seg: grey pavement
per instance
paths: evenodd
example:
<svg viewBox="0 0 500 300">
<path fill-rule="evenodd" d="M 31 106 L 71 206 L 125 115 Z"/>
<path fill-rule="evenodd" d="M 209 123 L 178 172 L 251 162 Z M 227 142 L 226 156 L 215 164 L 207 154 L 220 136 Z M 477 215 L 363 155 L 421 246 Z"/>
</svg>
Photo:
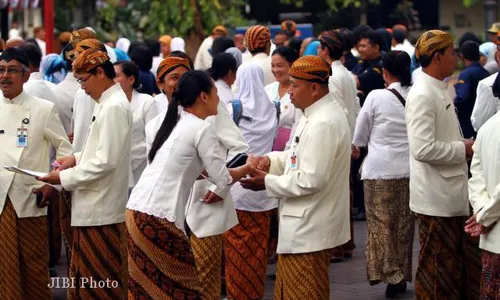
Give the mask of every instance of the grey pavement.
<svg viewBox="0 0 500 300">
<path fill-rule="evenodd" d="M 386 285 L 382 283 L 374 286 L 370 286 L 367 280 L 364 255 L 366 236 L 366 222 L 354 222 L 354 231 L 356 248 L 351 259 L 344 260 L 344 262 L 330 264 L 330 299 L 355 300 L 381 300 L 386 299 L 385 294 Z M 59 277 L 67 277 L 66 258 L 64 254 L 59 264 L 56 268 Z M 268 279 L 266 283 L 266 290 L 265 299 L 273 299 L 274 281 Z M 418 235 L 415 233 L 413 257 L 413 269 L 415 272 L 418 256 Z M 409 284 L 407 293 L 399 295 L 397 299 L 414 299 L 414 288 L 413 284 Z M 66 299 L 66 289 L 53 289 L 53 295 L 55 300 L 61 300 Z M 268 267 L 268 274 L 274 273 L 276 267 L 274 264 Z"/>
</svg>

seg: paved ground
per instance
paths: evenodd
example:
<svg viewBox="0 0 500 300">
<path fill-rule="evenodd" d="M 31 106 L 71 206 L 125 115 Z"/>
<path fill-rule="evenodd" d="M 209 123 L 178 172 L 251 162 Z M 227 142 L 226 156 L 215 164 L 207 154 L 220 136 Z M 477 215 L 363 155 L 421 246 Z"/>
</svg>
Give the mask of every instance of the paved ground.
<svg viewBox="0 0 500 300">
<path fill-rule="evenodd" d="M 374 286 L 369 286 L 366 278 L 366 274 L 364 252 L 365 246 L 366 222 L 355 222 L 355 242 L 357 247 L 354 252 L 353 258 L 340 263 L 330 264 L 330 299 L 355 300 L 380 300 L 385 299 L 385 285 L 381 284 Z M 274 281 L 268 280 L 266 284 L 266 294 L 265 299 L 273 299 Z M 66 261 L 65 257 L 62 257 L 61 262 L 57 267 L 58 275 L 62 277 L 67 276 L 65 260 Z M 412 284 L 409 284 L 407 293 L 398 297 L 398 299 L 414 299 L 414 288 Z M 415 271 L 418 255 L 418 243 L 417 234 L 415 234 L 413 261 L 413 268 Z M 66 291 L 63 289 L 53 289 L 54 299 L 59 300 L 66 299 L 65 295 Z M 268 274 L 272 273 L 275 269 L 275 265 L 269 266 Z"/>
</svg>

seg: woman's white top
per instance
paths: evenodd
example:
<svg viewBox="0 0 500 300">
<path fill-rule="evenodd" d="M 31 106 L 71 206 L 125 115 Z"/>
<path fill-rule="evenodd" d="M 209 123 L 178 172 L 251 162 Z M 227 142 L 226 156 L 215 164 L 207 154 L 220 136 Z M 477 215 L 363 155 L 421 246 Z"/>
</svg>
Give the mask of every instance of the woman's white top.
<svg viewBox="0 0 500 300">
<path fill-rule="evenodd" d="M 186 207 L 193 185 L 203 169 L 207 170 L 211 181 L 219 188 L 223 188 L 230 184 L 232 180 L 225 161 L 226 154 L 219 142 L 213 127 L 207 122 L 187 112 L 181 111 L 178 123 L 165 143 L 161 146 L 152 162 L 147 166 L 133 191 L 127 204 L 127 208 L 148 214 L 157 217 L 166 219 L 171 222 L 175 223 L 176 227 L 184 231 L 184 225 L 186 213 Z"/>
<path fill-rule="evenodd" d="M 231 100 L 232 102 L 236 98 L 231 89 L 231 88 L 225 81 L 221 80 L 217 80 L 216 82 L 215 80 L 215 85 L 217 88 L 217 92 L 220 99 L 224 105 L 228 110 L 228 111 L 232 112 L 232 107 Z"/>
<path fill-rule="evenodd" d="M 168 99 L 166 95 L 167 94 L 161 93 L 154 96 L 154 101 L 157 108 L 158 113 L 160 114 L 164 114 L 167 112 L 168 108 Z"/>
<path fill-rule="evenodd" d="M 409 146 L 405 118 L 405 108 L 395 95 L 391 92 L 385 89 L 378 89 L 369 93 L 358 116 L 355 129 L 353 144 L 356 146 L 368 146 L 368 154 L 363 163 L 361 179 L 365 180 L 376 179 L 390 179 L 409 178 Z M 400 83 L 393 83 L 388 88 L 397 90 L 403 98 L 407 97 L 410 88 L 402 87 Z"/>
<path fill-rule="evenodd" d="M 290 96 L 288 92 L 282 97 L 280 97 L 279 92 L 279 82 L 276 81 L 272 83 L 265 86 L 265 90 L 268 96 L 271 101 L 280 103 L 280 116 L 279 123 L 278 127 L 282 127 L 291 129 L 295 123 L 299 121 L 303 113 L 298 109 L 291 103 Z"/>
<path fill-rule="evenodd" d="M 154 98 L 147 94 L 138 93 L 137 91 L 133 91 L 132 98 L 130 104 L 133 115 L 132 132 L 131 163 L 134 181 L 134 185 L 137 183 L 147 163 L 146 136 L 145 128 L 147 123 L 153 119 L 158 115 L 158 110 L 154 102 Z"/>
</svg>

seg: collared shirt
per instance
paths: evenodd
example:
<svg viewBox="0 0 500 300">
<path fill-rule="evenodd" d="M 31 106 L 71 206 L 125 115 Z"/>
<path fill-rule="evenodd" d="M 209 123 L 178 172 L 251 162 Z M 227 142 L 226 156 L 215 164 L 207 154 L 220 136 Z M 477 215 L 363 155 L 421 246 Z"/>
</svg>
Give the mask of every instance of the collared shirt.
<svg viewBox="0 0 500 300">
<path fill-rule="evenodd" d="M 210 68 L 211 68 L 212 62 L 213 59 L 211 54 L 209 51 L 211 48 L 214 40 L 213 37 L 209 36 L 203 41 L 198 50 L 195 58 L 194 65 L 194 69 L 197 70 L 206 70 Z"/>
<path fill-rule="evenodd" d="M 473 146 L 474 154 L 471 165 L 471 171 L 472 176 L 469 180 L 469 197 L 475 213 L 477 214 L 476 221 L 481 224 L 488 227 L 492 225 L 500 220 L 500 196 L 499 192 L 500 182 L 500 161 L 497 154 L 500 153 L 500 135 L 498 129 L 500 126 L 500 114 L 497 113 L 486 122 L 478 132 L 477 139 Z M 495 225 L 489 233 L 480 235 L 480 248 L 493 253 L 500 254 L 500 227 Z"/>
<path fill-rule="evenodd" d="M 264 86 L 265 86 L 275 81 L 275 78 L 272 72 L 271 65 L 271 58 L 265 53 L 259 53 L 253 56 L 251 61 L 257 64 L 264 72 Z"/>
<path fill-rule="evenodd" d="M 409 149 L 407 132 L 405 120 L 405 108 L 398 98 L 391 92 L 387 89 L 373 90 L 368 96 L 361 110 L 356 123 L 356 129 L 354 135 L 353 144 L 357 146 L 368 146 L 368 154 L 362 165 L 362 180 L 383 179 L 391 179 L 408 178 L 410 173 L 409 168 Z M 395 89 L 405 99 L 409 91 L 409 87 L 402 87 L 400 83 L 396 82 L 389 85 L 388 89 Z"/>
<path fill-rule="evenodd" d="M 71 155 L 72 149 L 53 103 L 39 98 L 34 97 L 23 92 L 11 100 L 0 96 L 0 128 L 2 132 L 0 136 L 0 163 L 1 167 L 0 172 L 0 214 L 3 209 L 7 196 L 9 197 L 19 218 L 35 217 L 47 215 L 47 209 L 36 207 L 36 195 L 32 193 L 33 188 L 39 188 L 45 184 L 32 177 L 18 174 L 5 170 L 2 166 L 16 166 L 20 168 L 46 173 L 50 171 L 49 158 L 53 147 L 58 158 Z M 17 147 L 17 128 L 25 128 L 27 132 L 27 147 Z"/>
<path fill-rule="evenodd" d="M 151 96 L 133 91 L 132 98 L 130 104 L 133 116 L 132 131 L 131 163 L 132 167 L 134 183 L 137 183 L 147 163 L 146 138 L 145 128 L 147 123 L 153 119 L 158 115 L 158 111 L 153 99 Z"/>
<path fill-rule="evenodd" d="M 235 96 L 232 91 L 230 86 L 223 80 L 219 79 L 219 80 L 215 81 L 215 85 L 217 88 L 217 92 L 220 99 L 223 103 L 223 104 L 228 110 L 232 112 L 232 106 L 231 101 L 235 100 Z"/>
<path fill-rule="evenodd" d="M 476 99 L 476 92 L 479 81 L 480 81 L 489 76 L 489 73 L 481 66 L 479 62 L 474 62 L 460 73 L 457 83 L 455 85 L 456 97 L 454 102 L 457 109 L 457 113 L 463 134 L 465 138 L 475 137 L 476 133 L 471 122 L 471 116 Z"/>
<path fill-rule="evenodd" d="M 207 122 L 189 113 L 183 111 L 177 124 L 168 138 L 158 151 L 153 161 L 147 166 L 133 191 L 127 204 L 127 208 L 145 213 L 174 222 L 177 228 L 184 230 L 186 207 L 192 187 L 200 173 L 205 167 L 211 179 L 218 187 L 223 188 L 233 181 L 225 165 L 225 155 L 212 126 Z"/>
<path fill-rule="evenodd" d="M 349 180 L 351 149 L 350 136 L 346 115 L 338 102 L 331 99 L 332 95 L 328 94 L 305 109 L 304 115 L 300 121 L 293 139 L 291 150 L 280 152 L 274 152 L 267 154 L 271 160 L 270 173 L 264 178 L 268 197 L 279 199 L 280 230 L 278 244 L 278 253 L 308 253 L 332 248 L 346 242 L 350 237 L 349 224 Z M 292 167 L 292 160 L 294 160 L 296 167 Z"/>
<path fill-rule="evenodd" d="M 340 102 L 340 104 L 344 105 L 347 111 L 347 117 L 351 133 L 351 139 L 354 134 L 354 129 L 356 125 L 356 120 L 360 110 L 359 98 L 357 96 L 356 82 L 353 75 L 342 65 L 341 61 L 336 61 L 332 63 L 332 74 L 329 79 L 329 89 L 334 99 Z"/>
<path fill-rule="evenodd" d="M 127 201 L 130 182 L 130 160 L 132 116 L 129 102 L 118 82 L 103 92 L 94 109 L 90 129 L 81 152 L 74 153 L 77 163 L 75 167 L 61 171 L 60 176 L 61 184 L 64 189 L 72 192 L 71 226 L 99 226 L 124 222 L 125 218 L 125 206 Z"/>
<path fill-rule="evenodd" d="M 296 108 L 291 102 L 289 93 L 287 91 L 284 96 L 280 98 L 279 91 L 279 82 L 276 81 L 264 87 L 268 96 L 271 101 L 280 103 L 280 114 L 279 123 L 278 127 L 282 127 L 290 129 L 298 122 L 303 114 L 301 110 Z"/>
<path fill-rule="evenodd" d="M 384 88 L 385 83 L 382 74 L 382 61 L 381 57 L 371 61 L 366 61 L 360 60 L 357 66 L 353 68 L 352 73 L 357 76 L 360 85 L 359 89 L 363 92 L 365 98 L 372 90 L 376 89 L 380 89 Z M 361 107 L 364 102 L 361 98 Z"/>
<path fill-rule="evenodd" d="M 56 95 L 52 91 L 52 86 L 48 82 L 43 79 L 43 74 L 40 72 L 32 72 L 30 75 L 29 80 L 23 85 L 23 89 L 27 94 L 31 96 L 36 97 L 47 100 L 53 103 L 57 107 L 55 108 L 59 110 Z"/>
<path fill-rule="evenodd" d="M 477 92 L 477 96 L 471 116 L 471 122 L 475 130 L 478 131 L 485 122 L 499 111 L 500 111 L 500 100 L 493 95 L 492 88 L 498 73 L 489 76 L 482 80 L 478 83 Z"/>
<path fill-rule="evenodd" d="M 396 46 L 391 47 L 391 50 L 396 51 L 403 51 L 407 53 L 410 57 L 411 58 L 414 54 L 415 50 L 414 46 L 409 43 L 405 43 L 401 44 L 397 44 Z"/>
<path fill-rule="evenodd" d="M 72 72 L 69 72 L 64 80 L 52 88 L 52 90 L 56 97 L 58 105 L 58 113 L 62 123 L 67 133 L 70 133 L 72 130 L 73 106 L 75 100 L 75 96 L 80 87 L 80 85 L 77 81 Z"/>
<path fill-rule="evenodd" d="M 159 114 L 165 114 L 168 109 L 168 104 L 169 102 L 167 96 L 162 91 L 161 93 L 154 96 L 154 100 L 156 108 Z"/>
<path fill-rule="evenodd" d="M 410 150 L 410 209 L 417 213 L 432 216 L 449 217 L 469 215 L 469 208 L 467 190 L 467 174 L 466 151 L 452 99 L 449 93 L 446 83 L 430 76 L 424 71 L 419 75 L 419 79 L 412 87 L 408 95 L 405 114 Z"/>
</svg>

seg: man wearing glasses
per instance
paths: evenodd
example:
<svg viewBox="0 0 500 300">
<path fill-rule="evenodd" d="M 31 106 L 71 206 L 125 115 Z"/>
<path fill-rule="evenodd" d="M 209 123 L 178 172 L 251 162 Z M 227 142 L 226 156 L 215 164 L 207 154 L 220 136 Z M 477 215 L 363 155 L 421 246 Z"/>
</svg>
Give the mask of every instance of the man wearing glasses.
<svg viewBox="0 0 500 300">
<path fill-rule="evenodd" d="M 64 189 L 72 192 L 71 213 L 71 223 L 73 231 L 72 255 L 70 269 L 70 277 L 75 277 L 75 287 L 68 289 L 68 299 L 126 299 L 125 269 L 126 263 L 125 224 L 125 208 L 128 197 L 129 182 L 132 114 L 127 98 L 120 85 L 114 82 L 115 73 L 114 68 L 107 54 L 99 50 L 89 49 L 79 54 L 73 63 L 73 71 L 83 91 L 97 103 L 94 109 L 88 134 L 81 151 L 58 160 L 60 167 L 39 180 L 55 184 L 61 184 Z M 98 281 L 97 285 L 104 288 L 92 289 L 91 279 Z"/>
<path fill-rule="evenodd" d="M 47 216 L 47 199 L 54 197 L 55 190 L 32 177 L 10 172 L 1 167 L 0 172 L 0 236 L 2 256 L 0 260 L 0 299 L 51 299 L 51 294 L 49 287 L 49 254 Z M 0 165 L 11 166 L 45 173 L 49 171 L 49 159 L 51 146 L 56 150 L 56 157 L 60 158 L 71 154 L 72 150 L 53 103 L 28 95 L 23 89 L 23 84 L 30 78 L 29 61 L 24 52 L 15 48 L 8 48 L 0 56 L 0 86 L 3 94 L 0 98 L 0 155 Z"/>
</svg>

